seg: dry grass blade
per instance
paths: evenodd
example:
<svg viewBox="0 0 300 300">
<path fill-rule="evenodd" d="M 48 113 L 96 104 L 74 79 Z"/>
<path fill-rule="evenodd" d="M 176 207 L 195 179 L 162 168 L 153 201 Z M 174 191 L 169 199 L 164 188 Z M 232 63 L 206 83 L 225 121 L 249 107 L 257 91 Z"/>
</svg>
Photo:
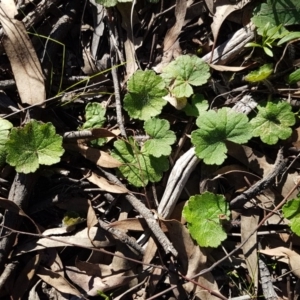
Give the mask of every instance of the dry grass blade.
<svg viewBox="0 0 300 300">
<path fill-rule="evenodd" d="M 13 0 L 0 2 L 0 21 L 3 27 L 5 34 L 2 41 L 7 55 L 10 61 L 13 72 L 20 97 L 22 102 L 30 105 L 43 104 L 45 97 L 45 89 L 44 80 L 40 63 L 36 53 L 26 31 L 24 24 L 20 21 L 14 19 L 15 9 L 15 5 Z"/>
</svg>

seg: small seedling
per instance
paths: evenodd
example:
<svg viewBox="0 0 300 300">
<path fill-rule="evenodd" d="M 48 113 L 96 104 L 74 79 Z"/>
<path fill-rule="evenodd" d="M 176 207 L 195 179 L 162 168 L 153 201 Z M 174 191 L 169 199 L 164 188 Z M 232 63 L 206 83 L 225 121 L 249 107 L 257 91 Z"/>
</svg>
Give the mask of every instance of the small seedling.
<svg viewBox="0 0 300 300">
<path fill-rule="evenodd" d="M 207 110 L 209 107 L 208 101 L 206 100 L 202 94 L 196 94 L 192 96 L 191 103 L 187 103 L 183 110 L 186 114 L 188 116 L 199 117 L 201 113 L 202 112 L 207 111 Z"/>
<path fill-rule="evenodd" d="M 245 47 L 253 47 L 262 48 L 267 55 L 273 58 L 273 54 L 272 47 L 276 45 L 276 40 L 277 40 L 289 32 L 283 31 L 285 32 L 281 33 L 282 25 L 281 23 L 279 26 L 273 26 L 269 23 L 267 23 L 264 28 L 262 34 L 262 39 L 260 44 L 255 42 L 250 42 L 245 45 Z"/>
<path fill-rule="evenodd" d="M 91 102 L 86 105 L 85 110 L 85 115 L 86 121 L 82 126 L 80 129 L 85 129 L 100 128 L 102 127 L 106 120 L 105 113 L 106 115 L 106 109 L 99 103 L 95 102 Z M 105 138 L 100 138 L 90 141 L 91 145 L 97 146 L 101 146 L 105 143 L 107 139 Z"/>
</svg>

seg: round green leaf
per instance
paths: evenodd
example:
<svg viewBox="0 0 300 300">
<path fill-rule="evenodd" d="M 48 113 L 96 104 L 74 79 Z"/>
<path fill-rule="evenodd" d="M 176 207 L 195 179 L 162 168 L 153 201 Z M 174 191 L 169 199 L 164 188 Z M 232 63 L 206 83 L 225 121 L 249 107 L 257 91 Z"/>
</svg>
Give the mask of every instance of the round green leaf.
<svg viewBox="0 0 300 300">
<path fill-rule="evenodd" d="M 105 116 L 106 110 L 107 109 L 103 108 L 101 104 L 96 102 L 90 102 L 92 103 L 88 103 L 85 108 L 85 112 L 86 122 L 83 124 L 82 129 L 101 128 L 106 120 Z"/>
<path fill-rule="evenodd" d="M 172 94 L 177 98 L 189 97 L 193 94 L 193 90 L 192 86 L 200 86 L 206 83 L 210 76 L 209 65 L 201 59 L 194 55 L 181 55 L 164 68 L 161 75 L 164 79 L 170 90 Z"/>
<path fill-rule="evenodd" d="M 114 143 L 114 149 L 112 153 L 112 156 L 125 164 L 119 168 L 120 173 L 129 181 L 129 183 L 137 187 L 142 187 L 147 185 L 149 181 L 152 182 L 157 182 L 161 180 L 163 173 L 168 170 L 169 165 L 168 160 L 166 156 L 156 157 L 150 155 L 146 152 L 141 152 L 138 146 L 132 138 L 129 138 L 129 141 L 127 142 L 119 140 Z"/>
<path fill-rule="evenodd" d="M 221 222 L 225 219 L 230 216 L 230 212 L 228 208 L 228 204 L 225 199 L 224 195 L 218 195 L 208 192 L 203 193 L 203 194 L 190 197 L 188 201 L 183 210 L 183 216 L 186 220 L 188 224 L 188 229 L 191 235 L 197 242 L 200 246 L 205 247 L 218 247 L 222 241 L 226 239 L 227 235 L 222 226 Z"/>
<path fill-rule="evenodd" d="M 150 136 L 150 139 L 145 142 L 143 148 L 149 155 L 156 157 L 167 156 L 171 154 L 171 145 L 176 141 L 176 137 L 173 131 L 169 130 L 170 126 L 169 122 L 163 119 L 153 118 L 154 119 L 147 120 L 144 125 L 145 132 Z"/>
<path fill-rule="evenodd" d="M 234 112 L 232 109 L 227 108 L 223 108 L 217 111 L 210 110 L 202 112 L 200 117 L 196 120 L 197 125 L 200 129 L 193 131 L 191 135 L 191 140 L 195 147 L 195 152 L 198 157 L 204 160 L 204 163 L 209 164 L 215 164 L 219 165 L 223 163 L 226 157 L 227 148 L 225 142 L 230 141 L 239 144 L 246 143 L 252 136 L 252 131 L 247 116 L 241 113 Z"/>
<path fill-rule="evenodd" d="M 288 201 L 285 205 L 284 205 L 282 209 L 284 217 L 291 221 L 291 225 L 290 223 L 291 229 L 292 231 L 299 236 L 300 236 L 300 200 L 299 198 Z"/>
<path fill-rule="evenodd" d="M 188 116 L 199 117 L 201 113 L 207 110 L 209 106 L 207 101 L 202 94 L 196 94 L 192 96 L 191 104 L 189 103 L 187 103 L 183 110 L 186 114 Z"/>
<path fill-rule="evenodd" d="M 150 70 L 145 71 L 137 70 L 133 75 L 128 82 L 128 89 L 129 93 L 126 94 L 124 100 L 124 108 L 128 113 L 131 118 L 136 118 L 142 120 L 147 120 L 154 116 L 159 115 L 162 109 L 167 103 L 162 97 L 166 96 L 167 92 L 165 85 L 161 77 L 155 74 L 155 72 Z"/>
<path fill-rule="evenodd" d="M 12 166 L 16 167 L 16 171 L 20 173 L 28 173 L 35 172 L 38 168 L 40 164 L 45 165 L 51 165 L 59 162 L 64 150 L 62 146 L 62 137 L 55 133 L 55 127 L 50 123 L 43 124 L 34 120 L 25 125 L 23 128 L 13 128 L 6 144 L 7 149 L 7 153 L 6 161 Z"/>
<path fill-rule="evenodd" d="M 250 122 L 253 128 L 253 136 L 260 137 L 263 142 L 270 145 L 273 145 L 277 143 L 279 139 L 286 140 L 292 133 L 292 129 L 289 127 L 295 125 L 295 116 L 293 112 L 290 104 L 286 102 L 278 100 L 273 100 L 275 101 L 264 102 L 257 106 L 258 110 L 257 116 Z"/>
</svg>

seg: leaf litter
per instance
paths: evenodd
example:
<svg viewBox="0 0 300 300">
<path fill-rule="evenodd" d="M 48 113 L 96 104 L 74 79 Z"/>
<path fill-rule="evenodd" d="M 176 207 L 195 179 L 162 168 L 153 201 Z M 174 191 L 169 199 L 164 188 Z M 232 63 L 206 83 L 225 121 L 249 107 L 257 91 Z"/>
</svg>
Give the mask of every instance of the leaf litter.
<svg viewBox="0 0 300 300">
<path fill-rule="evenodd" d="M 276 292 L 278 298 L 288 298 L 298 294 L 296 280 L 299 276 L 299 176 L 298 63 L 299 57 L 298 2 L 269 0 L 256 6 L 254 1 L 105 1 L 53 1 L 52 6 L 44 0 L 32 2 L 3 1 L 0 6 L 1 37 L 3 42 L 0 81 L 1 90 L 0 205 L 3 214 L 0 261 L 1 280 L 0 285 L 2 299 L 42 299 L 75 297 L 82 299 L 152 299 L 161 297 L 183 299 L 213 299 L 269 297 L 267 286 Z M 246 27 L 252 43 L 259 46 L 261 34 L 269 49 L 240 47 L 234 36 Z M 229 48 L 233 45 L 224 61 L 210 60 Z M 254 39 L 253 29 L 250 25 L 250 17 L 258 29 L 258 38 Z M 2 94 L 11 101 L 2 103 Z M 281 273 L 287 269 L 286 263 L 292 273 Z"/>
</svg>

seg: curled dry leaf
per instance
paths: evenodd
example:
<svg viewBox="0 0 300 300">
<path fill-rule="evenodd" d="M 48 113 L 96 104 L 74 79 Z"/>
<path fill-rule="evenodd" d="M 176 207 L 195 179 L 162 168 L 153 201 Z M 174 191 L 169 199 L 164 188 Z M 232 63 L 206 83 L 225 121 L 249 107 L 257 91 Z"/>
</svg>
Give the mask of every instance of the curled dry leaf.
<svg viewBox="0 0 300 300">
<path fill-rule="evenodd" d="M 93 172 L 84 171 L 83 173 L 85 177 L 86 175 L 87 180 L 96 185 L 100 188 L 107 192 L 120 194 L 129 192 L 126 187 L 118 185 L 114 183 L 109 181 L 103 177 L 100 176 Z"/>
<path fill-rule="evenodd" d="M 92 208 L 92 204 L 90 200 L 88 200 L 88 204 L 89 206 L 87 216 L 87 222 L 88 236 L 92 244 L 93 244 L 93 241 L 89 234 L 90 230 L 96 225 L 98 224 L 98 220 L 95 212 L 93 206 Z"/>
<path fill-rule="evenodd" d="M 82 300 L 82 296 L 80 292 L 63 277 L 57 273 L 45 268 L 41 266 L 40 266 L 37 272 L 37 276 L 39 276 L 43 281 L 52 286 L 56 289 L 62 293 L 64 293 L 77 296 Z"/>
<path fill-rule="evenodd" d="M 109 154 L 105 152 L 101 151 L 97 149 L 82 145 L 80 145 L 79 150 L 80 153 L 86 158 L 93 162 L 97 165 L 101 167 L 110 168 L 114 168 L 118 167 L 122 165 L 118 160 L 114 158 Z"/>
<path fill-rule="evenodd" d="M 16 14 L 16 7 L 13 0 L 7 0 L 5 1 L 1 1 L 0 6 L 0 20 L 5 34 L 1 41 L 4 47 L 11 64 L 12 69 L 20 97 L 22 102 L 30 105 L 43 104 L 46 95 L 43 75 L 40 63 L 34 48 L 28 36 L 25 26 L 21 21 L 14 19 L 14 15 Z"/>
<path fill-rule="evenodd" d="M 243 67 L 235 66 L 227 66 L 221 65 L 209 64 L 209 66 L 213 69 L 221 72 L 225 71 L 236 72 L 241 71 L 249 67 L 250 66 L 241 66 Z"/>
<path fill-rule="evenodd" d="M 285 247 L 277 247 L 277 248 L 261 250 L 258 251 L 266 255 L 272 256 L 283 257 L 281 256 L 288 258 L 288 263 L 290 268 L 294 275 L 298 278 L 300 278 L 300 255 L 294 251 Z"/>
<path fill-rule="evenodd" d="M 250 0 L 242 0 L 238 2 L 233 4 L 230 0 L 222 0 L 212 1 L 206 0 L 205 2 L 210 8 L 213 15 L 213 22 L 211 26 L 211 27 L 215 42 L 215 44 L 221 27 L 221 26 L 226 18 L 233 12 L 237 10 L 241 10 L 246 4 L 250 2 Z M 211 5 L 213 2 L 213 6 Z"/>
</svg>

